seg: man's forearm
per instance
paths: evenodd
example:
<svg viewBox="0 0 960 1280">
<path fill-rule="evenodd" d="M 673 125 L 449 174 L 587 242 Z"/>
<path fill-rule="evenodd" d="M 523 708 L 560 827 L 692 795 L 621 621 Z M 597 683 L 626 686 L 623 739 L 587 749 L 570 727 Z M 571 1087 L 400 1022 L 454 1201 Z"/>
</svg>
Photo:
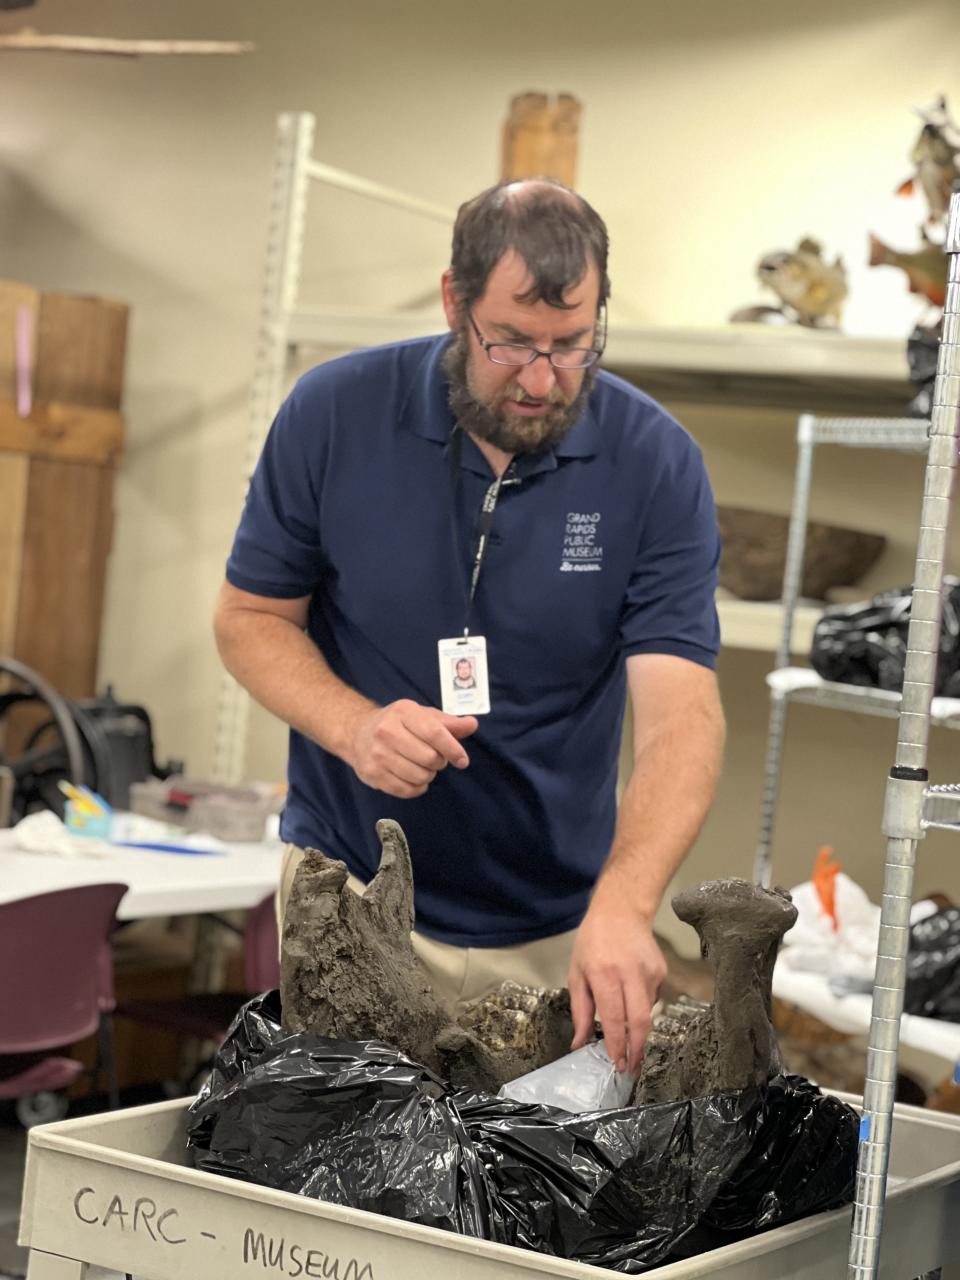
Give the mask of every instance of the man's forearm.
<svg viewBox="0 0 960 1280">
<path fill-rule="evenodd" d="M 298 625 L 286 619 L 252 611 L 235 610 L 227 617 L 217 620 L 216 639 L 223 663 L 238 682 L 266 709 L 329 751 L 348 761 L 357 722 L 376 708 L 375 704 L 348 686 L 335 675 L 313 641 Z"/>
<path fill-rule="evenodd" d="M 672 655 L 647 654 L 627 657 L 627 675 L 635 721 L 633 773 L 622 798 L 612 848 L 576 937 L 569 978 L 575 1034 L 574 1049 L 587 1042 L 596 1016 L 601 1022 L 611 1057 L 620 1069 L 637 1070 L 650 1023 L 651 1011 L 667 967 L 653 935 L 653 918 L 670 878 L 693 842 L 712 801 L 720 766 L 724 734 L 723 716 L 714 674 L 708 669 Z"/>
<path fill-rule="evenodd" d="M 601 878 L 602 888 L 626 895 L 638 914 L 651 920 L 670 881 L 697 836 L 713 800 L 720 771 L 724 738 L 723 717 L 718 705 L 672 717 L 646 738 L 636 742 L 633 772 L 621 799 L 613 845 Z"/>
</svg>

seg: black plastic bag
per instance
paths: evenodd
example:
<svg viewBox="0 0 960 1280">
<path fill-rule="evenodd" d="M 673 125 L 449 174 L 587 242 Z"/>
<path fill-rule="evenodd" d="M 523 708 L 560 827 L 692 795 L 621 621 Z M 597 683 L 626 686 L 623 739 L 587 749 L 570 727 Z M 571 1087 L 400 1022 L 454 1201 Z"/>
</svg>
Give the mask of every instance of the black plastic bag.
<svg viewBox="0 0 960 1280">
<path fill-rule="evenodd" d="M 916 393 L 906 408 L 908 416 L 920 418 L 931 418 L 932 400 L 943 324 L 941 319 L 934 327 L 915 326 L 907 340 L 906 348 L 910 379 Z"/>
<path fill-rule="evenodd" d="M 746 1157 L 762 1118 L 760 1091 L 750 1090 L 668 1104 L 576 1114 L 479 1095 L 459 1102 L 461 1115 L 495 1189 L 507 1231 L 506 1242 L 548 1254 L 629 1272 L 642 1270 L 663 1260 L 697 1223 L 723 1185 Z"/>
<path fill-rule="evenodd" d="M 773 1079 L 766 1090 L 766 1123 L 761 1126 L 748 1156 L 712 1202 L 695 1231 L 676 1251 L 683 1256 L 726 1245 L 772 1227 L 845 1204 L 851 1200 L 859 1137 L 850 1120 L 852 1110 L 838 1099 L 823 1094 L 808 1080 L 794 1075 Z"/>
<path fill-rule="evenodd" d="M 440 1079 L 395 1050 L 376 1042 L 356 1043 L 285 1034 L 281 1028 L 279 994 L 273 991 L 244 1005 L 216 1056 L 213 1070 L 195 1102 L 189 1138 L 199 1168 L 332 1202 L 483 1238 L 500 1238 L 483 1168 Z"/>
<path fill-rule="evenodd" d="M 937 912 L 911 926 L 904 1008 L 907 1013 L 954 1022 L 960 1022 L 960 908 L 952 907 Z"/>
<path fill-rule="evenodd" d="M 351 1043 L 283 1033 L 277 993 L 253 1000 L 241 1011 L 193 1108 L 189 1139 L 198 1168 L 357 1208 L 635 1274 L 677 1253 L 714 1247 L 718 1224 L 741 1233 L 766 1228 L 849 1200 L 853 1185 L 859 1122 L 855 1112 L 797 1077 L 780 1077 L 763 1090 L 744 1090 L 670 1104 L 575 1114 L 448 1087 L 429 1071 L 379 1042 Z"/>
<path fill-rule="evenodd" d="M 810 655 L 814 670 L 826 680 L 896 691 L 902 690 L 912 598 L 912 586 L 892 589 L 875 595 L 869 602 L 827 608 L 816 625 Z M 935 694 L 960 697 L 960 579 L 945 576 Z"/>
</svg>

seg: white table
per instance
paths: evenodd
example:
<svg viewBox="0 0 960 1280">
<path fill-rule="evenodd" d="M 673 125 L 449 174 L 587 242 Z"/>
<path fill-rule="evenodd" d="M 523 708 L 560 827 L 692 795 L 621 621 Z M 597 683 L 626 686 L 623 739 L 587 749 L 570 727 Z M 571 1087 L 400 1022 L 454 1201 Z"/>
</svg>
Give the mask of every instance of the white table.
<svg viewBox="0 0 960 1280">
<path fill-rule="evenodd" d="M 277 888 L 284 845 L 280 842 L 229 845 L 223 854 L 190 855 L 125 848 L 118 848 L 105 856 L 74 858 L 17 851 L 12 830 L 1 830 L 0 835 L 0 904 L 40 893 L 95 883 L 126 883 L 130 888 L 118 907 L 117 919 L 124 920 L 173 915 L 186 915 L 251 908 Z"/>
</svg>

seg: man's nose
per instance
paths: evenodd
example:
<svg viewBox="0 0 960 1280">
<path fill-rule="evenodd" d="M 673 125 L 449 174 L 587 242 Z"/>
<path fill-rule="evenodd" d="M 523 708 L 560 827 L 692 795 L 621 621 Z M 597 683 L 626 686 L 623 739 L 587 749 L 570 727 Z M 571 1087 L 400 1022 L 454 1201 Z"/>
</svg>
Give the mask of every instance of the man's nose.
<svg viewBox="0 0 960 1280">
<path fill-rule="evenodd" d="M 539 357 L 531 363 L 522 367 L 517 376 L 518 383 L 528 395 L 535 399 L 546 399 L 554 387 L 557 381 L 555 371 L 549 360 L 544 357 Z"/>
</svg>

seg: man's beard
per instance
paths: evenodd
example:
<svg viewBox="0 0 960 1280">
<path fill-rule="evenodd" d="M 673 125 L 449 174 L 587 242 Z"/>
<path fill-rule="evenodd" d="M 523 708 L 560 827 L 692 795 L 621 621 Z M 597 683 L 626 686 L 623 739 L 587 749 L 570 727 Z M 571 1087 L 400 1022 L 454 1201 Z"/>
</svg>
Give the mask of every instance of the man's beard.
<svg viewBox="0 0 960 1280">
<path fill-rule="evenodd" d="M 508 399 L 523 399 L 525 394 L 521 388 L 509 384 L 490 402 L 479 401 L 470 390 L 468 377 L 469 343 L 467 332 L 464 328 L 456 332 L 442 359 L 442 365 L 449 382 L 449 403 L 457 424 L 467 433 L 511 455 L 534 454 L 551 448 L 567 435 L 581 415 L 596 378 L 596 365 L 587 369 L 579 391 L 572 401 L 567 401 L 559 386 L 554 386 L 546 399 L 550 407 L 543 414 L 529 417 L 509 413 L 503 406 Z"/>
</svg>

